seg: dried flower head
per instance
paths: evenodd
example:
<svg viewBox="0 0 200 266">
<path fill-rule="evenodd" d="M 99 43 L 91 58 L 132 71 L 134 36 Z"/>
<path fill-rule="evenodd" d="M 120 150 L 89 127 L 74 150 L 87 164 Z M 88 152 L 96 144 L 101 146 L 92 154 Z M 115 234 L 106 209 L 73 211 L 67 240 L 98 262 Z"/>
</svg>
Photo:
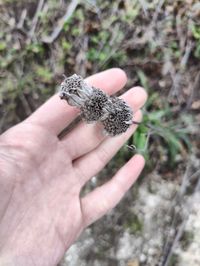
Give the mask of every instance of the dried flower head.
<svg viewBox="0 0 200 266">
<path fill-rule="evenodd" d="M 78 75 L 74 74 L 68 78 L 64 78 L 66 79 L 61 83 L 60 93 L 60 97 L 61 99 L 65 99 L 68 103 L 70 105 L 80 108 L 83 106 L 86 99 L 90 99 L 91 95 L 92 95 L 93 89 L 85 83 L 82 77 Z"/>
<path fill-rule="evenodd" d="M 61 83 L 60 96 L 61 99 L 65 99 L 68 103 L 70 105 L 78 107 L 80 109 L 82 117 L 88 123 L 97 121 L 102 122 L 106 133 L 111 136 L 114 136 L 126 132 L 126 131 L 132 123 L 133 113 L 131 109 L 124 100 L 116 97 L 110 97 L 104 92 L 87 84 L 81 76 L 75 74 L 66 79 Z"/>
<path fill-rule="evenodd" d="M 82 111 L 82 115 L 83 119 L 87 121 L 89 123 L 95 121 L 99 121 L 104 117 L 105 117 L 106 112 L 104 111 L 106 110 L 105 108 L 108 103 L 109 103 L 110 99 L 109 99 L 110 97 L 108 96 L 102 91 L 93 87 L 93 92 L 90 98 L 88 99 L 84 102 L 84 106 L 79 109 Z"/>
<path fill-rule="evenodd" d="M 132 109 L 129 107 L 125 101 L 117 97 L 110 97 L 112 102 L 107 108 L 108 115 L 107 118 L 102 121 L 105 130 L 107 134 L 113 136 L 118 135 L 125 132 L 129 128 L 132 123 L 133 115 Z"/>
</svg>

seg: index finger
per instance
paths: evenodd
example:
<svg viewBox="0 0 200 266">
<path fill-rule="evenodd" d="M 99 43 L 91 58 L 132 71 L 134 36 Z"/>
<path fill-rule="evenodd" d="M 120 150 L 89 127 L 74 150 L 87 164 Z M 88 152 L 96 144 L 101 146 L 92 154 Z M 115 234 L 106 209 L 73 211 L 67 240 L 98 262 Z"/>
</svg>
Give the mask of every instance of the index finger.
<svg viewBox="0 0 200 266">
<path fill-rule="evenodd" d="M 78 114 L 79 110 L 76 108 L 68 105 L 66 101 L 61 101 L 57 93 L 53 96 L 37 110 L 26 120 L 33 123 L 34 123 L 43 127 L 48 130 L 54 134 L 58 135 L 61 131 L 73 121 Z M 119 90 L 126 84 L 127 78 L 125 73 L 122 69 L 114 68 L 99 73 L 91 76 L 85 80 L 91 85 L 97 87 L 103 90 L 109 94 L 112 94 Z"/>
</svg>

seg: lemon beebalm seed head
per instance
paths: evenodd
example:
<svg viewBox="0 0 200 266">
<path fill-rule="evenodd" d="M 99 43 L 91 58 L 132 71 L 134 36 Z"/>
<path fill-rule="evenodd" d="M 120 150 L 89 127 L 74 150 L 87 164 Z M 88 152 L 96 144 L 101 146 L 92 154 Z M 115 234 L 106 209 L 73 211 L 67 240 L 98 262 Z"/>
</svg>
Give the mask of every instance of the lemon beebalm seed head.
<svg viewBox="0 0 200 266">
<path fill-rule="evenodd" d="M 100 89 L 93 87 L 87 84 L 81 76 L 75 74 L 65 79 L 61 84 L 59 97 L 62 99 L 65 99 L 69 105 L 74 106 L 80 109 L 82 118 L 88 123 L 96 122 L 100 122 L 103 124 L 106 135 L 115 136 L 124 133 L 129 128 L 132 123 L 133 116 L 133 112 L 131 108 L 124 100 L 117 97 L 113 97 L 108 95 Z"/>
</svg>

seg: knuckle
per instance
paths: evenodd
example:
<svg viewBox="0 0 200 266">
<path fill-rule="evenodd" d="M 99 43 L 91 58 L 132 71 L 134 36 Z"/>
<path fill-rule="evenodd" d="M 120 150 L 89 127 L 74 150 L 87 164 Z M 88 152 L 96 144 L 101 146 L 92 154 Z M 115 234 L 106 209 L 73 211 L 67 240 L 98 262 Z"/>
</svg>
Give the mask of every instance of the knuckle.
<svg viewBox="0 0 200 266">
<path fill-rule="evenodd" d="M 106 164 L 110 157 L 108 150 L 103 147 L 101 147 L 101 148 L 96 154 L 98 160 L 103 167 L 105 164 Z"/>
</svg>

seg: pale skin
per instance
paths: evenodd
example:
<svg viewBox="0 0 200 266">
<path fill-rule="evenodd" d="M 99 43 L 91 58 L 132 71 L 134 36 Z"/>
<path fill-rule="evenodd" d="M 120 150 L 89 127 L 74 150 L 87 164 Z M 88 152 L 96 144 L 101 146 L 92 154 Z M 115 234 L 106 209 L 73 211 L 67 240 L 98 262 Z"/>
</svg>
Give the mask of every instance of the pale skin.
<svg viewBox="0 0 200 266">
<path fill-rule="evenodd" d="M 138 125 L 132 125 L 127 132 L 116 137 L 108 137 L 102 134 L 101 126 L 95 124 L 89 125 L 82 122 L 61 140 L 57 136 L 67 125 L 75 119 L 78 113 L 77 109 L 60 100 L 58 95 L 54 95 L 34 113 L 24 121 L 8 130 L 0 136 L 0 265 L 31 266 L 54 266 L 60 261 L 65 252 L 87 226 L 94 222 L 105 214 L 117 204 L 136 180 L 144 167 L 144 158 L 140 155 L 135 155 L 106 183 L 80 198 L 80 191 L 85 184 L 104 167 L 136 129 Z M 111 69 L 92 76 L 87 79 L 88 83 L 112 94 L 121 89 L 126 83 L 127 79 L 125 73 L 119 69 Z M 135 121 L 141 121 L 142 117 L 140 109 L 145 103 L 147 96 L 146 92 L 141 87 L 133 87 L 122 96 L 133 109 Z"/>
</svg>

